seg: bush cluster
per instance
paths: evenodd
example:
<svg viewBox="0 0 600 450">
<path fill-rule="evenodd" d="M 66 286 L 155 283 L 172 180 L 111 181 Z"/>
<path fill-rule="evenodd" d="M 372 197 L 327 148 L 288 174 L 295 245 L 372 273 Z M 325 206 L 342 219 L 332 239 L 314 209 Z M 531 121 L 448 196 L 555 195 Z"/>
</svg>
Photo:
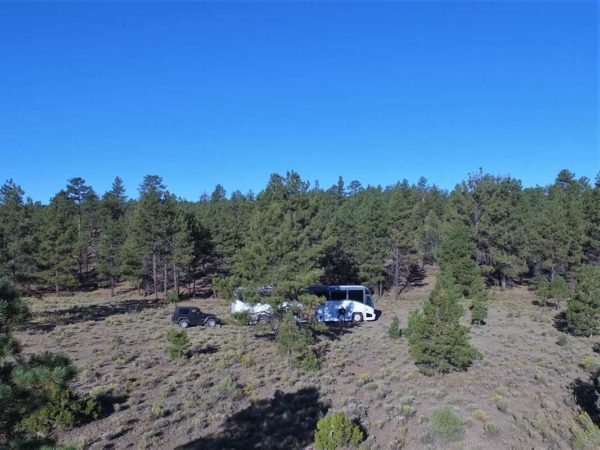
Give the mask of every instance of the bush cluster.
<svg viewBox="0 0 600 450">
<path fill-rule="evenodd" d="M 172 360 L 182 358 L 186 355 L 188 350 L 191 345 L 189 339 L 185 330 L 179 329 L 173 329 L 168 332 L 167 336 L 167 340 L 169 344 L 167 347 L 167 350 Z"/>
<path fill-rule="evenodd" d="M 318 420 L 314 443 L 317 450 L 334 450 L 359 445 L 364 439 L 364 433 L 359 425 L 354 422 L 341 412 L 336 412 Z"/>
</svg>

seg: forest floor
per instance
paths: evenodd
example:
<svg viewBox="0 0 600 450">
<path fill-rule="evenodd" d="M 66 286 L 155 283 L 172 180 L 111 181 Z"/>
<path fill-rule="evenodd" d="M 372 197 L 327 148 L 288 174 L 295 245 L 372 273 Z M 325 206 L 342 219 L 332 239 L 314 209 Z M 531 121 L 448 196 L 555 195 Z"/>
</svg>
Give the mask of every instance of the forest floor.
<svg viewBox="0 0 600 450">
<path fill-rule="evenodd" d="M 132 293 L 110 299 L 104 291 L 67 297 L 28 300 L 34 315 L 27 327 L 17 333 L 26 353 L 49 351 L 67 354 L 80 370 L 73 385 L 76 390 L 100 398 L 105 406 L 105 417 L 76 429 L 58 433 L 57 442 L 84 448 L 239 448 L 311 448 L 316 420 L 327 411 L 342 411 L 359 420 L 368 436 L 361 449 L 428 448 L 513 449 L 567 449 L 578 428 L 576 419 L 589 393 L 590 369 L 600 361 L 593 350 L 599 339 L 567 337 L 566 346 L 556 344 L 560 333 L 553 324 L 558 310 L 537 305 L 534 295 L 525 287 L 493 292 L 486 326 L 472 328 L 472 342 L 483 355 L 467 372 L 431 377 L 423 376 L 412 363 L 405 340 L 391 340 L 386 331 L 395 314 L 405 326 L 408 315 L 431 291 L 436 273 L 430 272 L 422 284 L 401 294 L 399 299 L 383 298 L 376 303 L 382 314 L 378 321 L 353 326 L 332 328 L 322 339 L 329 346 L 320 372 L 304 374 L 291 369 L 277 353 L 272 334 L 261 328 L 231 325 L 214 328 L 194 327 L 187 330 L 192 346 L 190 358 L 175 363 L 167 358 L 166 333 L 175 326 L 169 321 L 173 305 L 131 297 Z M 442 407 L 452 408 L 463 422 L 464 433 L 456 441 L 447 442 L 430 434 L 432 410 Z M 182 302 L 227 318 L 228 303 L 211 299 Z"/>
</svg>

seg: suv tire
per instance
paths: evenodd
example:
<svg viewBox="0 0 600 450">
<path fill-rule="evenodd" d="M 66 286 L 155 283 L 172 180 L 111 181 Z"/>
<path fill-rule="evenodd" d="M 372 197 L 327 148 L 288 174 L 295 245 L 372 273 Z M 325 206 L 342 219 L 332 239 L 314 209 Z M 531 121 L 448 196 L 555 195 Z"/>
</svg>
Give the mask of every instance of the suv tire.
<svg viewBox="0 0 600 450">
<path fill-rule="evenodd" d="M 181 319 L 178 323 L 178 325 L 182 328 L 188 328 L 189 326 L 189 321 L 186 319 Z"/>
<path fill-rule="evenodd" d="M 216 319 L 211 317 L 212 318 L 207 319 L 206 324 L 209 327 L 214 327 L 218 324 L 217 323 Z"/>
</svg>

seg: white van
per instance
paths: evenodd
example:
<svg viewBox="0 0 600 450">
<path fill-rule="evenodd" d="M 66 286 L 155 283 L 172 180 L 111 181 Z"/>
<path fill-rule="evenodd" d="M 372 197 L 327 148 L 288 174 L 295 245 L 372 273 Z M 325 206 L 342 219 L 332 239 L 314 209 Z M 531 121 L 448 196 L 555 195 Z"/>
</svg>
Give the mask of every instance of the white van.
<svg viewBox="0 0 600 450">
<path fill-rule="evenodd" d="M 359 322 L 377 320 L 372 294 L 368 287 L 360 285 L 317 285 L 307 288 L 307 292 L 324 298 L 325 302 L 318 307 L 315 314 L 316 320 L 327 322 L 348 321 Z"/>
</svg>

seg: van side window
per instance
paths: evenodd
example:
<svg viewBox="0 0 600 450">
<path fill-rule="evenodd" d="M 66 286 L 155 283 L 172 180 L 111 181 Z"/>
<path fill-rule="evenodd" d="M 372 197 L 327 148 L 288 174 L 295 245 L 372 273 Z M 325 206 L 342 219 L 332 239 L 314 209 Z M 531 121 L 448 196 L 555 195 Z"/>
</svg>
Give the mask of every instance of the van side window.
<svg viewBox="0 0 600 450">
<path fill-rule="evenodd" d="M 330 294 L 330 299 L 333 300 L 346 300 L 346 295 L 347 291 L 343 290 L 332 290 Z"/>
<path fill-rule="evenodd" d="M 348 296 L 349 300 L 351 300 L 359 302 L 364 302 L 363 294 L 364 290 L 349 290 L 348 292 Z"/>
</svg>

